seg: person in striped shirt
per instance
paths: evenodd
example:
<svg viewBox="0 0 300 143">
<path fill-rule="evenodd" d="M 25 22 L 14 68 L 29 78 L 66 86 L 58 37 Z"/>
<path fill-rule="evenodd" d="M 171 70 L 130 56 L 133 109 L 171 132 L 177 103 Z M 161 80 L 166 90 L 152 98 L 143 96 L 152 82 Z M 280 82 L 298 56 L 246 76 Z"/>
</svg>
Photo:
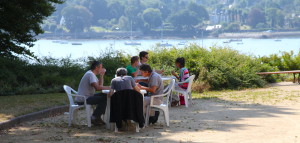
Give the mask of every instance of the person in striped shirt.
<svg viewBox="0 0 300 143">
<path fill-rule="evenodd" d="M 188 69 L 185 66 L 185 59 L 182 57 L 180 57 L 176 59 L 175 64 L 176 68 L 179 68 L 180 70 L 179 74 L 175 74 L 177 73 L 174 71 L 172 71 L 172 75 L 176 77 L 177 78 L 179 82 L 183 82 L 187 80 L 189 77 L 190 76 L 189 73 Z M 179 83 L 175 84 L 175 89 L 179 89 L 186 90 L 188 86 L 188 82 L 184 83 Z M 177 96 L 173 96 L 172 106 L 173 105 L 177 105 L 179 101 L 179 98 Z"/>
</svg>

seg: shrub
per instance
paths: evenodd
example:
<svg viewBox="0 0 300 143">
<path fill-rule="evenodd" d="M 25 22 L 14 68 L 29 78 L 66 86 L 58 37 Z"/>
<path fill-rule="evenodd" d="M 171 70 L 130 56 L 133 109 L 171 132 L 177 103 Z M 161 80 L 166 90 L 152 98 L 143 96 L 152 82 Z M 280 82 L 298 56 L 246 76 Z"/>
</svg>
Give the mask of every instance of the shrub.
<svg viewBox="0 0 300 143">
<path fill-rule="evenodd" d="M 121 67 L 126 67 L 129 63 L 130 65 L 130 57 L 131 56 L 122 54 L 122 52 L 117 51 L 109 49 L 107 49 L 99 55 L 100 56 L 95 58 L 93 57 L 89 57 L 88 60 L 87 65 L 90 65 L 92 61 L 96 60 L 101 62 L 101 64 L 102 62 L 105 69 L 106 67 L 106 73 L 104 81 L 105 83 L 103 84 L 108 85 L 110 85 L 111 79 L 115 77 L 116 71 L 117 69 Z"/>
<path fill-rule="evenodd" d="M 57 60 L 59 59 L 54 59 L 49 57 L 45 57 L 38 62 L 39 63 L 30 64 L 30 62 L 25 60 L 14 58 L 0 58 L 0 63 L 1 61 L 0 68 L 1 72 L 0 73 L 0 84 L 1 88 L 0 91 L 0 95 L 26 94 L 39 93 L 59 92 L 63 91 L 62 86 L 63 84 L 67 84 L 74 87 L 77 87 L 81 77 L 84 72 L 84 70 L 80 65 L 73 61 L 68 58 Z"/>
<path fill-rule="evenodd" d="M 189 70 L 191 74 L 196 74 L 196 80 L 195 84 L 200 84 L 193 87 L 195 89 L 202 92 L 204 88 L 219 89 L 223 89 L 227 88 L 232 89 L 248 88 L 257 87 L 262 87 L 267 83 L 260 76 L 255 73 L 271 69 L 271 66 L 266 64 L 262 64 L 261 61 L 254 57 L 242 54 L 235 50 L 229 48 L 223 47 L 212 47 L 208 49 L 203 48 L 195 44 L 191 45 L 181 49 L 173 48 L 154 48 L 154 50 L 150 51 L 150 64 L 157 68 L 161 68 L 162 67 L 167 68 L 166 74 L 170 74 L 169 70 L 170 71 L 175 70 L 174 66 L 174 60 L 178 57 L 185 57 L 186 61 L 186 66 Z"/>
</svg>

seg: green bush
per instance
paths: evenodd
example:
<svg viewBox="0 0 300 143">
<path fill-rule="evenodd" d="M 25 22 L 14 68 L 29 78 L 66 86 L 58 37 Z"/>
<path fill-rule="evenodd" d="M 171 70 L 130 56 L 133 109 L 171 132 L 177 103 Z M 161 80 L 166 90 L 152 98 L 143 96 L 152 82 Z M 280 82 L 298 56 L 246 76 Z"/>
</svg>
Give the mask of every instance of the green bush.
<svg viewBox="0 0 300 143">
<path fill-rule="evenodd" d="M 196 74 L 196 83 L 200 83 L 212 89 L 237 89 L 242 88 L 263 87 L 266 83 L 264 79 L 260 76 L 256 74 L 257 72 L 266 71 L 272 70 L 272 67 L 266 64 L 261 63 L 261 61 L 254 57 L 242 54 L 235 50 L 229 48 L 223 47 L 212 47 L 208 49 L 199 46 L 195 44 L 180 49 L 176 48 L 156 48 L 150 51 L 150 64 L 159 69 L 163 67 L 166 69 L 166 74 L 170 74 L 170 71 L 175 70 L 174 62 L 177 57 L 184 57 L 186 60 L 186 66 L 189 70 L 191 74 Z"/>
<path fill-rule="evenodd" d="M 125 67 L 130 64 L 130 57 L 129 55 L 125 55 L 121 52 L 109 49 L 106 49 L 102 54 L 95 58 L 93 57 L 89 57 L 88 60 L 87 65 L 90 65 L 92 61 L 96 60 L 101 62 L 106 70 L 106 72 L 104 82 L 105 85 L 110 85 L 111 79 L 115 77 L 116 71 L 117 69 L 121 67 Z M 87 68 L 86 70 L 88 70 Z"/>
<path fill-rule="evenodd" d="M 274 82 L 284 80 L 291 77 L 280 75 L 274 75 L 260 76 L 255 73 L 259 72 L 263 72 L 283 70 L 295 70 L 300 68 L 299 59 L 300 61 L 300 52 L 296 55 L 292 52 L 283 52 L 281 56 L 277 55 L 272 55 L 268 57 L 262 57 L 258 58 L 240 53 L 238 51 L 225 47 L 219 47 L 215 46 L 208 49 L 199 46 L 194 43 L 184 48 L 166 48 L 156 47 L 149 51 L 150 55 L 149 63 L 153 68 L 158 69 L 164 68 L 166 75 L 171 75 L 171 71 L 175 70 L 175 59 L 178 57 L 184 57 L 186 60 L 186 66 L 192 74 L 196 75 L 196 80 L 193 89 L 198 92 L 202 92 L 208 89 L 216 90 L 223 89 L 236 89 L 262 87 L 268 82 Z M 79 59 L 73 60 L 69 57 L 61 59 L 57 59 L 49 57 L 45 57 L 34 63 L 19 58 L 6 58 L 0 57 L 0 95 L 28 94 L 43 93 L 63 92 L 62 85 L 66 84 L 76 89 L 83 75 L 89 68 L 90 63 L 94 60 L 101 61 L 107 70 L 105 78 L 105 85 L 109 85 L 111 80 L 115 75 L 116 68 L 124 67 L 130 63 L 130 56 L 114 50 L 106 49 L 102 54 L 97 57 L 90 57 L 86 59 Z"/>
<path fill-rule="evenodd" d="M 0 95 L 26 94 L 38 93 L 63 92 L 62 85 L 67 84 L 73 87 L 77 87 L 81 77 L 84 73 L 84 69 L 78 64 L 68 58 L 58 60 L 48 57 L 41 59 L 38 63 L 30 64 L 30 62 L 25 60 L 14 58 L 5 58 L 1 57 L 0 60 L 0 87 L 1 85 L 0 91 Z"/>
<path fill-rule="evenodd" d="M 45 57 L 41 59 L 36 63 L 30 64 L 30 61 L 13 58 L 0 58 L 0 95 L 28 94 L 47 93 L 63 92 L 62 85 L 68 85 L 76 89 L 78 86 L 81 79 L 84 74 L 89 68 L 90 63 L 94 60 L 98 60 L 102 62 L 107 71 L 105 78 L 105 85 L 109 85 L 111 80 L 115 76 L 115 72 L 118 67 L 125 67 L 129 62 L 129 56 L 124 55 L 119 52 L 111 50 L 107 50 L 96 58 L 81 59 L 73 60 L 69 57 L 61 59 L 57 59 L 50 57 Z"/>
</svg>

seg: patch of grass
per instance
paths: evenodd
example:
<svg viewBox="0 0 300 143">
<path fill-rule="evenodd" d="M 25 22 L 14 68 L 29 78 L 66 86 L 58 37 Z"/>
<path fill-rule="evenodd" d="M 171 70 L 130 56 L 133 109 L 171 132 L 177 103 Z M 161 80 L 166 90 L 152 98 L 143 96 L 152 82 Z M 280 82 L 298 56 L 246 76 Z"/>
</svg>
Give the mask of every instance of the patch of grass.
<svg viewBox="0 0 300 143">
<path fill-rule="evenodd" d="M 65 105 L 70 104 L 67 102 L 69 102 L 66 94 L 64 93 L 55 93 L 51 94 L 38 94 L 24 95 L 4 96 L 0 96 L 0 122 L 19 116 L 38 111 L 42 110 L 56 106 Z"/>
<path fill-rule="evenodd" d="M 286 101 L 297 101 L 300 96 L 300 95 L 299 91 L 289 91 L 280 89 L 276 87 L 271 87 L 273 88 L 261 88 L 255 89 L 237 90 L 233 90 L 213 91 L 209 91 L 199 94 L 201 93 L 193 93 L 193 98 L 205 100 L 215 100 L 240 101 L 250 103 L 256 103 L 265 104 L 263 103 L 270 104 L 274 104 Z"/>
</svg>

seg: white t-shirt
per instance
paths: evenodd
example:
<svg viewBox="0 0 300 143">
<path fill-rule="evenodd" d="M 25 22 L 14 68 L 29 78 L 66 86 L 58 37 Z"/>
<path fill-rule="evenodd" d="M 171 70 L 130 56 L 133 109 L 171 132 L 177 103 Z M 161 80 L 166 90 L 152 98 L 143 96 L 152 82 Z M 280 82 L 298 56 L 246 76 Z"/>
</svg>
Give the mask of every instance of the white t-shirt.
<svg viewBox="0 0 300 143">
<path fill-rule="evenodd" d="M 82 78 L 79 85 L 78 89 L 78 93 L 79 95 L 83 95 L 87 97 L 92 96 L 95 94 L 95 88 L 90 84 L 94 83 L 98 83 L 98 79 L 96 75 L 90 70 L 86 72 Z M 75 100 L 77 102 L 84 102 L 84 99 L 79 97 L 76 97 Z"/>
</svg>

